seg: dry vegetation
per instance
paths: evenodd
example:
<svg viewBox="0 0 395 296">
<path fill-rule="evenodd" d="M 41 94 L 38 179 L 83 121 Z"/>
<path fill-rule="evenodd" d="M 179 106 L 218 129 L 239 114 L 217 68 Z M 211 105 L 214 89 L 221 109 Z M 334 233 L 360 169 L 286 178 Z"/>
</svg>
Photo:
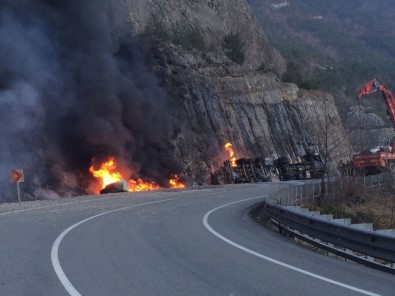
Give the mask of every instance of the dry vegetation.
<svg viewBox="0 0 395 296">
<path fill-rule="evenodd" d="M 371 181 L 369 178 L 343 178 L 337 180 L 330 185 L 320 205 L 315 204 L 311 205 L 311 209 L 318 210 L 325 214 L 333 214 L 335 218 L 351 218 L 353 223 L 373 223 L 374 229 L 391 229 L 395 228 L 395 188 L 393 188 L 393 179 L 392 174 L 384 175 L 378 180 Z"/>
</svg>

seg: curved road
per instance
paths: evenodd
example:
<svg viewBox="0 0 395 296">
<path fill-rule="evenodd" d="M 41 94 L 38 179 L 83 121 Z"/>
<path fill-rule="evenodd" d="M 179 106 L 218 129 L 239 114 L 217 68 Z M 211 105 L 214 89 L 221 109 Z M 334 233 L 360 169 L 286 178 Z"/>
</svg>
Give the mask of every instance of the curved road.
<svg viewBox="0 0 395 296">
<path fill-rule="evenodd" d="M 144 193 L 92 196 L 18 204 L 5 204 L 0 206 L 0 295 L 52 295 L 263 295 L 395 295 L 395 276 L 317 253 L 255 223 L 247 214 L 248 209 L 285 183 L 263 183 L 191 190 L 172 191 L 168 190 Z"/>
</svg>

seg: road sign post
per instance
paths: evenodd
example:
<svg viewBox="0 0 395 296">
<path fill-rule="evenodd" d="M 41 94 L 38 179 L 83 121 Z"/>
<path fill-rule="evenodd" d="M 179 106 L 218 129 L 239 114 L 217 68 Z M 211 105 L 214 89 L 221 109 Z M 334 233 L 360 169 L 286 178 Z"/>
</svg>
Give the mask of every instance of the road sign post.
<svg viewBox="0 0 395 296">
<path fill-rule="evenodd" d="M 18 201 L 20 205 L 21 203 L 20 189 L 19 184 L 20 182 L 15 183 L 17 184 L 17 189 Z"/>
<path fill-rule="evenodd" d="M 21 199 L 20 188 L 19 183 L 24 182 L 24 174 L 23 169 L 13 169 L 15 170 L 11 170 L 11 181 L 12 183 L 16 183 L 17 189 L 18 199 L 20 205 L 21 203 Z"/>
</svg>

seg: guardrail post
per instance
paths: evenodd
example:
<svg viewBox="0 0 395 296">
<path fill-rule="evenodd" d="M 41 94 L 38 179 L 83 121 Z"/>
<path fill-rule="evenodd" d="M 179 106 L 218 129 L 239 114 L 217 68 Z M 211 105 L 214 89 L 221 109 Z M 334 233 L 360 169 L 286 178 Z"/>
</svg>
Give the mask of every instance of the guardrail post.
<svg viewBox="0 0 395 296">
<path fill-rule="evenodd" d="M 321 183 L 318 184 L 318 188 L 317 197 L 321 196 L 320 195 L 321 189 Z"/>
<path fill-rule="evenodd" d="M 336 200 L 336 187 L 334 183 L 333 184 L 333 193 L 332 197 L 333 195 L 333 200 Z"/>
<path fill-rule="evenodd" d="M 381 186 L 381 174 L 379 174 L 378 186 L 378 190 L 380 190 Z"/>
<path fill-rule="evenodd" d="M 328 182 L 325 182 L 325 184 L 323 184 L 324 188 L 324 192 L 325 192 L 327 198 L 329 195 L 329 189 L 330 189 L 328 185 Z"/>
<path fill-rule="evenodd" d="M 313 202 L 314 204 L 315 190 L 315 185 L 313 182 Z"/>
</svg>

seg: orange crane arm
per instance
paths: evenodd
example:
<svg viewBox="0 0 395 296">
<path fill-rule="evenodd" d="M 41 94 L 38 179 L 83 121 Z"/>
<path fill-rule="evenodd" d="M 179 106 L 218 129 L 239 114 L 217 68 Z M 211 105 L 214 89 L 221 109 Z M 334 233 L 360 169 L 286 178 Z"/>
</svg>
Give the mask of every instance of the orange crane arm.
<svg viewBox="0 0 395 296">
<path fill-rule="evenodd" d="M 392 121 L 395 122 L 395 100 L 394 96 L 391 91 L 386 88 L 386 87 L 379 83 L 377 79 L 372 79 L 374 80 L 369 81 L 358 90 L 358 99 L 362 99 L 361 98 L 374 92 L 380 91 L 384 99 Z"/>
<path fill-rule="evenodd" d="M 361 99 L 362 97 L 370 94 L 377 91 L 378 89 L 376 86 L 378 83 L 376 79 L 374 79 L 364 84 L 360 89 L 359 87 L 358 94 L 358 99 Z"/>
</svg>

